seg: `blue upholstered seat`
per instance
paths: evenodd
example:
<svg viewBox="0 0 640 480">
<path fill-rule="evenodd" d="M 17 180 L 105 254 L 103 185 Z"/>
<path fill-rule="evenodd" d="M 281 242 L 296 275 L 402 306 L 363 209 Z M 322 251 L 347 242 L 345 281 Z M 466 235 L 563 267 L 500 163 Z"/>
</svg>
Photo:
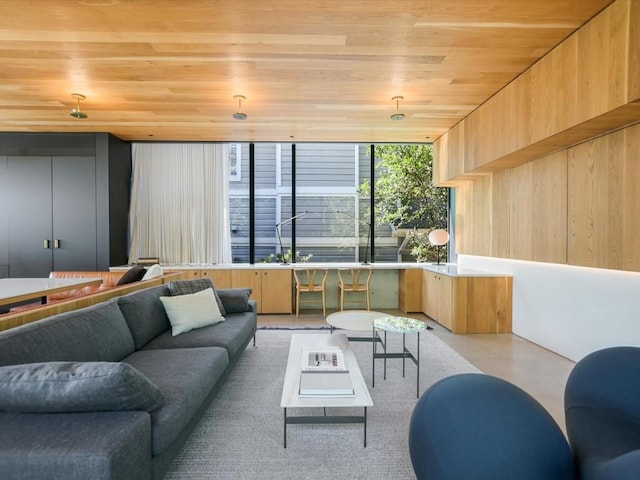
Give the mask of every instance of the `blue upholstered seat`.
<svg viewBox="0 0 640 480">
<path fill-rule="evenodd" d="M 561 430 L 545 409 L 534 399 L 518 387 L 498 378 L 481 374 L 462 374 L 445 378 L 432 386 L 423 394 L 416 405 L 411 419 L 409 441 L 411 459 L 417 480 L 574 480 L 574 464 L 571 450 Z"/>
<path fill-rule="evenodd" d="M 640 479 L 640 347 L 613 347 L 598 351 L 586 356 L 576 364 L 567 381 L 565 392 L 565 412 L 568 438 L 573 450 L 581 479 L 592 480 L 625 480 Z"/>
</svg>

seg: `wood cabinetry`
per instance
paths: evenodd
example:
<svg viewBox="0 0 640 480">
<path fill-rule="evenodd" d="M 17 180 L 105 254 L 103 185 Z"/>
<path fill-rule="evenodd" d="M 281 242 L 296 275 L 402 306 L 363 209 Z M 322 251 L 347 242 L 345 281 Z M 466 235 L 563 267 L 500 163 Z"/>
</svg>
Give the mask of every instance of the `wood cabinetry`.
<svg viewBox="0 0 640 480">
<path fill-rule="evenodd" d="M 201 278 L 210 278 L 215 287 L 223 289 L 226 288 L 231 288 L 231 269 L 201 269 Z"/>
<path fill-rule="evenodd" d="M 510 333 L 512 321 L 512 278 L 497 276 L 453 276 L 443 273 L 426 270 L 423 273 L 423 313 L 455 333 Z"/>
<path fill-rule="evenodd" d="M 423 311 L 423 293 L 422 289 L 423 281 L 423 271 L 420 269 L 400 269 L 398 275 L 398 306 L 401 311 L 405 313 L 414 312 L 419 312 Z"/>
<path fill-rule="evenodd" d="M 239 269 L 204 269 L 199 272 L 202 277 L 211 279 L 216 288 L 240 288 L 247 287 L 252 289 L 251 299 L 258 301 L 258 314 L 292 313 L 292 274 L 290 269 L 276 270 L 237 268 Z"/>
<path fill-rule="evenodd" d="M 447 276 L 429 271 L 423 271 L 423 312 L 428 316 L 447 328 L 453 331 L 452 326 L 452 287 L 453 279 Z"/>
<path fill-rule="evenodd" d="M 201 271 L 198 269 L 190 269 L 170 268 L 162 267 L 163 273 L 178 273 L 176 272 L 182 273 L 182 279 L 187 280 L 198 278 L 200 278 Z"/>
</svg>

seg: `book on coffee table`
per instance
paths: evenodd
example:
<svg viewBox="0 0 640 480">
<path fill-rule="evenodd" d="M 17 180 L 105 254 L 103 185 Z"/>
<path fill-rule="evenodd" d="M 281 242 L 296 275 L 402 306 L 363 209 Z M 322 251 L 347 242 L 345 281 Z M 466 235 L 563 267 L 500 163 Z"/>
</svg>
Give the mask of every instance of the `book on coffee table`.
<svg viewBox="0 0 640 480">
<path fill-rule="evenodd" d="M 350 375 L 348 371 L 329 372 L 302 371 L 300 375 L 300 381 L 299 396 L 354 396 L 354 390 Z"/>
<path fill-rule="evenodd" d="M 338 347 L 325 346 L 323 347 L 308 347 L 302 349 L 301 364 L 301 371 L 330 372 L 347 372 L 348 370 L 346 366 L 343 351 Z"/>
</svg>

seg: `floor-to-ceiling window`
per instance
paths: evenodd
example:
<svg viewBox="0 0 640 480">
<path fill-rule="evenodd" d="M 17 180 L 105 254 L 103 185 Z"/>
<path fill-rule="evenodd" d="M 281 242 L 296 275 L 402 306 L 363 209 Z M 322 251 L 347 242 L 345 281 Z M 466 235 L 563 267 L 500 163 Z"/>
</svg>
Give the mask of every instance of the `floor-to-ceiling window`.
<svg viewBox="0 0 640 480">
<path fill-rule="evenodd" d="M 231 235 L 232 253 L 233 263 L 249 263 L 250 231 L 250 217 L 249 212 L 250 190 L 250 177 L 249 144 L 234 143 L 229 146 L 230 163 L 229 168 L 229 208 Z"/>
<path fill-rule="evenodd" d="M 242 263 L 287 260 L 321 262 L 362 262 L 366 260 L 380 262 L 411 261 L 398 254 L 403 238 L 396 235 L 388 225 L 376 225 L 371 211 L 375 201 L 375 188 L 361 189 L 363 184 L 374 185 L 381 171 L 376 169 L 375 146 L 364 144 L 332 143 L 326 144 L 304 143 L 297 144 L 257 143 L 253 145 L 253 157 L 249 143 L 234 144 L 237 158 L 232 155 L 230 169 L 230 211 L 234 262 Z M 251 224 L 254 232 L 254 259 L 251 258 Z M 253 182 L 248 178 L 253 171 Z"/>
</svg>

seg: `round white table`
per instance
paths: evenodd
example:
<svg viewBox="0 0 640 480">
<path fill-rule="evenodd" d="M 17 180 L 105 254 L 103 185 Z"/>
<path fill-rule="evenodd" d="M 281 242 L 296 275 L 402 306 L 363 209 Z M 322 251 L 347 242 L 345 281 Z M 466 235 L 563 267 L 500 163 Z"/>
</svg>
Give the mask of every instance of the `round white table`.
<svg viewBox="0 0 640 480">
<path fill-rule="evenodd" d="M 367 310 L 345 310 L 332 313 L 326 317 L 326 321 L 331 327 L 331 332 L 335 328 L 343 329 L 347 330 L 372 332 L 373 322 L 375 319 L 388 316 L 390 314 Z M 367 340 L 371 340 L 369 337 Z"/>
</svg>

